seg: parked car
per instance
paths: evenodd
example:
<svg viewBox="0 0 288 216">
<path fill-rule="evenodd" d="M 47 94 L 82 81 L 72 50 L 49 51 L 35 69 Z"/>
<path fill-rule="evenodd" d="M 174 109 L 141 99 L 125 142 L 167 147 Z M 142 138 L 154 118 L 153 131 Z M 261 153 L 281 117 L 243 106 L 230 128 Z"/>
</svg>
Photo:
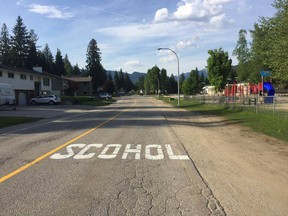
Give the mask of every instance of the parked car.
<svg viewBox="0 0 288 216">
<path fill-rule="evenodd" d="M 30 104 L 59 104 L 61 102 L 61 98 L 59 96 L 55 95 L 42 95 L 35 97 L 30 100 Z"/>
<path fill-rule="evenodd" d="M 112 95 L 108 93 L 100 93 L 99 96 L 100 99 L 112 99 Z"/>
</svg>

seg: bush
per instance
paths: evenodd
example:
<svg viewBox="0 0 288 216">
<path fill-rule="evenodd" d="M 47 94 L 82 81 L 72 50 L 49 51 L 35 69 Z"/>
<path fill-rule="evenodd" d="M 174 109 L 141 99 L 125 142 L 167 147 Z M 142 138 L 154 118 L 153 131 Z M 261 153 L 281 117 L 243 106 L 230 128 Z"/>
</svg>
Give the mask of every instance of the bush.
<svg viewBox="0 0 288 216">
<path fill-rule="evenodd" d="M 61 98 L 64 103 L 68 103 L 71 102 L 73 104 L 79 104 L 83 102 L 89 101 L 93 101 L 94 99 L 93 97 L 89 96 L 62 96 Z"/>
</svg>

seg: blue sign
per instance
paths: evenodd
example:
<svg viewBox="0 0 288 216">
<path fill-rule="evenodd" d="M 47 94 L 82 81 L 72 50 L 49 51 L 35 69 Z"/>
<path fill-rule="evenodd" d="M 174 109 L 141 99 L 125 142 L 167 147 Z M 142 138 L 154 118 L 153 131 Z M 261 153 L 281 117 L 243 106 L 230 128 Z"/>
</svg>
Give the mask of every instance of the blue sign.
<svg viewBox="0 0 288 216">
<path fill-rule="evenodd" d="M 266 77 L 271 76 L 271 71 L 260 71 L 261 76 Z"/>
</svg>

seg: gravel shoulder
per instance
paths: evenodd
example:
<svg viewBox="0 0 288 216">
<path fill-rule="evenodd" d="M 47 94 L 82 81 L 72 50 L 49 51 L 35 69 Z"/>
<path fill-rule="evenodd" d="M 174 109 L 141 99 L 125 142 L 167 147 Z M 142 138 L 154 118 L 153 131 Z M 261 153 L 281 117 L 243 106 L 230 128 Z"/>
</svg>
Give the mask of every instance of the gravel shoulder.
<svg viewBox="0 0 288 216">
<path fill-rule="evenodd" d="M 263 216 L 278 215 L 287 215 L 288 209 L 288 143 L 256 133 L 252 132 L 248 129 L 231 123 L 219 117 L 211 116 L 204 116 L 196 113 L 175 108 L 161 102 L 159 102 L 163 112 L 172 129 L 189 154 L 203 178 L 223 207 L 227 215 L 259 215 Z"/>
</svg>

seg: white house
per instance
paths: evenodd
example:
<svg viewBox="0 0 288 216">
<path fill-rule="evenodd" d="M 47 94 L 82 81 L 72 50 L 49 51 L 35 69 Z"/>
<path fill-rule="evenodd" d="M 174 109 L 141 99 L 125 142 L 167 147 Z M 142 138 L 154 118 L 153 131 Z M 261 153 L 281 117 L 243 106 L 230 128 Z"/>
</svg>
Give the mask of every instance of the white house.
<svg viewBox="0 0 288 216">
<path fill-rule="evenodd" d="M 46 73 L 42 73 L 42 68 L 34 68 L 34 70 L 29 70 L 18 68 L 10 67 L 0 64 L 0 83 L 4 83 L 13 85 L 15 91 L 16 101 L 16 105 L 24 105 L 28 104 L 31 98 L 41 94 L 50 94 L 52 89 L 52 84 L 51 77 Z"/>
</svg>

